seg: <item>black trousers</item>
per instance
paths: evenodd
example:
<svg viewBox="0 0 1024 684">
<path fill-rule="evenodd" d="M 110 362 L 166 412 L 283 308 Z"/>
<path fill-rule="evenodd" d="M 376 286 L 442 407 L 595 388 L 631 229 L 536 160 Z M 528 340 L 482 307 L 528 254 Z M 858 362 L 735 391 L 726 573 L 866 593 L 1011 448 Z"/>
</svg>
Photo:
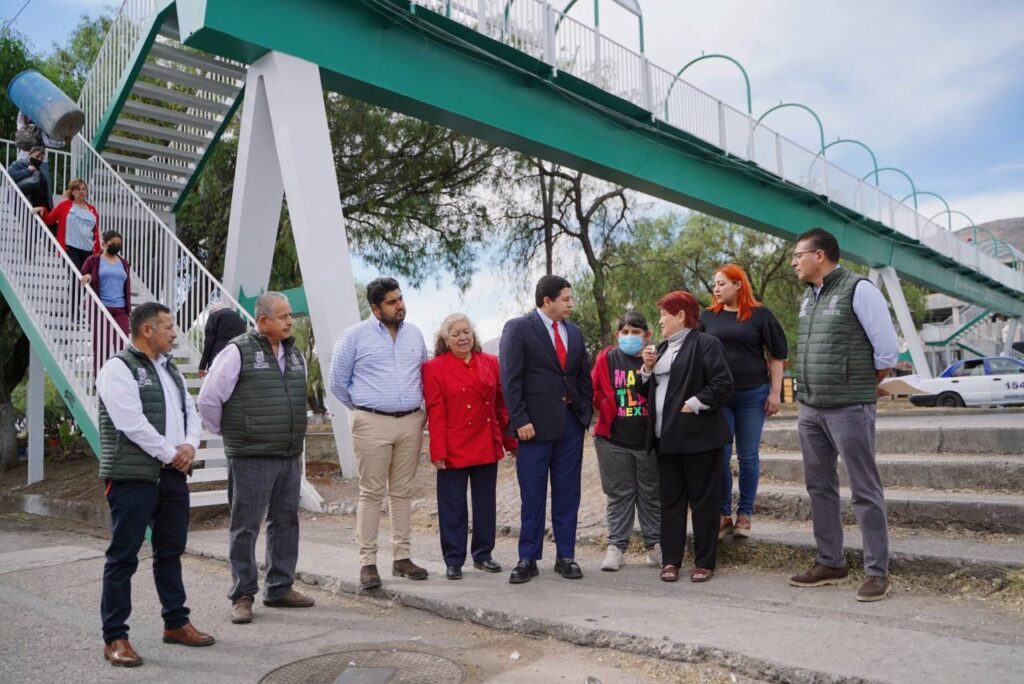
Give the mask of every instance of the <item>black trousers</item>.
<svg viewBox="0 0 1024 684">
<path fill-rule="evenodd" d="M 681 454 L 659 452 L 657 456 L 660 480 L 661 518 L 661 540 L 663 564 L 681 566 L 685 547 L 687 523 L 687 510 L 692 511 L 695 567 L 715 569 L 718 539 L 721 468 L 723 448 L 708 451 Z"/>
<path fill-rule="evenodd" d="M 468 514 L 467 505 L 467 483 L 471 490 L 473 520 L 471 550 L 473 561 L 480 562 L 490 559 L 495 544 L 496 526 L 496 484 L 498 467 L 496 463 L 459 468 L 438 469 L 436 482 L 441 546 L 446 565 L 461 567 L 465 562 L 467 554 Z"/>
<path fill-rule="evenodd" d="M 111 512 L 111 539 L 106 554 L 102 586 L 101 611 L 105 643 L 128 637 L 127 621 L 132 609 L 131 581 L 138 565 L 138 553 L 145 538 L 147 526 L 151 526 L 152 564 L 154 579 L 161 606 L 165 629 L 177 629 L 188 622 L 189 610 L 185 605 L 186 595 L 183 584 L 180 559 L 185 549 L 189 522 L 189 493 L 185 475 L 176 470 L 162 467 L 158 483 L 134 481 L 109 481 L 106 496 Z"/>
</svg>

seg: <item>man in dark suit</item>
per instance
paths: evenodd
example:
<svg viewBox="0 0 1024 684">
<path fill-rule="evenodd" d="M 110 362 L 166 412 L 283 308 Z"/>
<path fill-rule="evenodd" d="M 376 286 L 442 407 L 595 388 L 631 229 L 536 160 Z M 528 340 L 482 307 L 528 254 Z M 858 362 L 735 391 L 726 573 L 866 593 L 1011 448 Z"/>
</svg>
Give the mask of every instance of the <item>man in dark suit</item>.
<svg viewBox="0 0 1024 684">
<path fill-rule="evenodd" d="M 247 326 L 243 318 L 233 309 L 222 303 L 218 302 L 212 306 L 204 328 L 204 344 L 198 372 L 200 377 L 205 377 L 213 360 L 231 340 L 247 331 Z"/>
<path fill-rule="evenodd" d="M 574 557 L 580 490 L 583 438 L 592 416 L 592 390 L 589 363 L 581 331 L 568 320 L 574 306 L 570 282 L 561 277 L 549 275 L 538 280 L 535 296 L 537 310 L 506 323 L 500 342 L 500 375 L 509 417 L 509 432 L 520 439 L 516 465 L 521 497 L 521 527 L 519 543 L 519 562 L 511 574 L 510 583 L 525 583 L 538 574 L 537 563 L 542 557 L 548 478 L 550 473 L 552 522 L 556 546 L 555 571 L 568 579 L 582 578 L 582 572 Z"/>
</svg>

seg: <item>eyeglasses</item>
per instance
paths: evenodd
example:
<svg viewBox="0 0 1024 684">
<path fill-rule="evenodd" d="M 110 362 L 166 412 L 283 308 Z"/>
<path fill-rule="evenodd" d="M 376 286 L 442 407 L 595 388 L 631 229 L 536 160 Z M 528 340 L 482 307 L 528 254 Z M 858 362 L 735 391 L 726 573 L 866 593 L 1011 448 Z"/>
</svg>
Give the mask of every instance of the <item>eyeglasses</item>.
<svg viewBox="0 0 1024 684">
<path fill-rule="evenodd" d="M 792 254 L 792 259 L 798 259 L 805 254 L 817 252 L 822 250 L 816 249 L 812 250 L 797 251 Z"/>
</svg>

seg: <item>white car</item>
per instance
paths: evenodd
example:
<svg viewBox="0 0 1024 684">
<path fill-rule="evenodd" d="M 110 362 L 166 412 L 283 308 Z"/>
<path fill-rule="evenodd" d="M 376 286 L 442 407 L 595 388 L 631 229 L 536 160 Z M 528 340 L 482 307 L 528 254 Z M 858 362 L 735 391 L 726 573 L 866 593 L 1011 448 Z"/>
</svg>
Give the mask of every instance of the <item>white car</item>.
<svg viewBox="0 0 1024 684">
<path fill-rule="evenodd" d="M 949 366 L 939 377 L 931 379 L 915 379 L 912 384 L 923 393 L 912 395 L 910 399 L 915 406 L 937 406 L 950 407 L 1024 404 L 1024 362 L 1012 357 L 1000 356 L 961 360 Z"/>
</svg>

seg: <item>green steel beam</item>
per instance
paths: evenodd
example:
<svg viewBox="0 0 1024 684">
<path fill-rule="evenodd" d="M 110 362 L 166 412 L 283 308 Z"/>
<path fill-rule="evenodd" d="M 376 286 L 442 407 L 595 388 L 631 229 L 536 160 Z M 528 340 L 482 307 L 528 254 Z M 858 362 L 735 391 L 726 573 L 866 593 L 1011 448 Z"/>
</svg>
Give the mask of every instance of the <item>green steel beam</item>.
<svg viewBox="0 0 1024 684">
<path fill-rule="evenodd" d="M 870 267 L 892 265 L 908 280 L 1009 315 L 1024 315 L 1024 297 L 997 282 L 940 255 L 874 221 L 761 171 L 754 165 L 728 159 L 722 151 L 663 123 L 650 124 L 650 113 L 561 71 L 553 78 L 547 65 L 428 10 L 410 16 L 407 3 L 388 0 L 338 0 L 329 3 L 264 0 L 254 13 L 247 0 L 178 0 L 180 31 L 189 46 L 245 62 L 272 49 L 319 64 L 325 88 L 573 168 L 756 230 L 791 240 L 809 227 L 820 226 L 835 233 L 846 256 Z M 443 43 L 440 31 L 457 40 Z"/>
<path fill-rule="evenodd" d="M 288 298 L 293 314 L 298 315 L 309 315 L 309 311 L 304 286 L 293 288 L 280 292 Z M 242 308 L 255 318 L 255 308 L 256 302 L 263 290 L 252 296 L 247 296 L 244 289 L 240 287 L 237 299 Z"/>
<path fill-rule="evenodd" d="M 100 452 L 98 426 L 89 415 L 85 407 L 78 401 L 70 384 L 50 347 L 39 333 L 31 317 L 20 301 L 5 274 L 0 269 L 0 291 L 13 312 L 24 334 L 28 337 L 31 348 L 39 357 L 46 371 L 93 451 L 97 456 Z"/>
</svg>

